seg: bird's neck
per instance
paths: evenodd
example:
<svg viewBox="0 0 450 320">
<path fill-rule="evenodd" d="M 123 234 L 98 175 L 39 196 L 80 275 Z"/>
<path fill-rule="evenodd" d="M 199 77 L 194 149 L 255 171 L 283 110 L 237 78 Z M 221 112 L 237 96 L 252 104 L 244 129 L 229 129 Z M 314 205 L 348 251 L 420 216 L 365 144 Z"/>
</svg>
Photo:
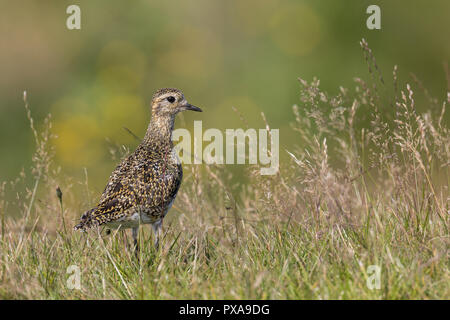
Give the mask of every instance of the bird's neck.
<svg viewBox="0 0 450 320">
<path fill-rule="evenodd" d="M 164 149 L 173 147 L 172 138 L 172 133 L 174 126 L 175 115 L 159 115 L 157 116 L 152 116 L 151 120 L 144 138 L 143 143 L 147 145 L 153 149 Z"/>
</svg>

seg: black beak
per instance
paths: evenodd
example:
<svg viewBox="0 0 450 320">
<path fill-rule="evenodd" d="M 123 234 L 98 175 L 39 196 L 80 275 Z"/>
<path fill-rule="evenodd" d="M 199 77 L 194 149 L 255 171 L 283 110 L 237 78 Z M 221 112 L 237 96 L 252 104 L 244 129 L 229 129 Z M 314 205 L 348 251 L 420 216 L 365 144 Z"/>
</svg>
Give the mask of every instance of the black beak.
<svg viewBox="0 0 450 320">
<path fill-rule="evenodd" d="M 199 108 L 190 104 L 187 104 L 183 106 L 183 110 L 187 110 L 199 112 L 201 112 L 203 111 Z"/>
</svg>

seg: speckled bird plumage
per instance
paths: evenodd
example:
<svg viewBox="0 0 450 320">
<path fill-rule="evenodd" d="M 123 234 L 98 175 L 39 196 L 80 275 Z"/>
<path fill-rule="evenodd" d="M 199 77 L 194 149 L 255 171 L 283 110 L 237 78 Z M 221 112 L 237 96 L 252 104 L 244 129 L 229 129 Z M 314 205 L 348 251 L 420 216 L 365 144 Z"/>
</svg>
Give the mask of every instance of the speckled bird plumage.
<svg viewBox="0 0 450 320">
<path fill-rule="evenodd" d="M 188 104 L 180 90 L 171 88 L 157 90 L 152 99 L 152 117 L 145 136 L 143 140 L 133 153 L 124 159 L 116 168 L 111 175 L 97 205 L 83 214 L 75 229 L 85 230 L 95 226 L 105 225 L 109 227 L 136 228 L 141 224 L 160 224 L 175 199 L 181 183 L 183 174 L 181 164 L 173 148 L 172 137 L 175 116 L 178 112 L 186 110 L 201 111 L 200 109 Z"/>
</svg>

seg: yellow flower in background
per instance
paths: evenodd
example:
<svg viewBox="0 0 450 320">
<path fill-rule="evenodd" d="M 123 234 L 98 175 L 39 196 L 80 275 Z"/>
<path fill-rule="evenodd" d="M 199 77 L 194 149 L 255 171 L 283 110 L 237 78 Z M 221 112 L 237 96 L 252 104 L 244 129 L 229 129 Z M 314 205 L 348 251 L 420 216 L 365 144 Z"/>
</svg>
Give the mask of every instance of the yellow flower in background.
<svg viewBox="0 0 450 320">
<path fill-rule="evenodd" d="M 74 115 L 56 122 L 54 126 L 54 130 L 58 137 L 55 141 L 56 154 L 62 165 L 77 168 L 81 166 L 87 166 L 94 163 L 100 159 L 104 153 L 102 146 L 103 142 L 101 138 L 103 135 L 97 120 L 89 115 Z"/>
<path fill-rule="evenodd" d="M 133 95 L 113 95 L 115 94 L 101 98 L 97 105 L 100 112 L 100 121 L 103 134 L 103 137 L 107 137 L 118 143 L 132 143 L 134 139 L 131 135 L 122 128 L 126 127 L 138 136 L 143 137 L 147 125 L 150 117 L 150 107 L 145 105 L 143 98 Z"/>
<path fill-rule="evenodd" d="M 100 52 L 97 63 L 97 84 L 91 89 L 95 94 L 93 100 L 88 102 L 77 98 L 63 98 L 52 107 L 57 115 L 55 122 L 55 131 L 58 137 L 55 143 L 57 156 L 63 165 L 76 168 L 82 166 L 93 165 L 102 160 L 104 156 L 108 154 L 108 149 L 104 139 L 109 138 L 113 143 L 122 144 L 132 143 L 134 138 L 122 128 L 127 127 L 138 135 L 143 133 L 147 121 L 143 99 L 129 92 L 136 92 L 139 88 L 145 75 L 147 63 L 144 54 L 133 45 L 125 41 L 114 41 L 107 44 Z"/>
<path fill-rule="evenodd" d="M 65 98 L 56 103 L 53 107 L 56 113 L 54 130 L 58 137 L 55 141 L 56 154 L 62 165 L 76 168 L 82 166 L 95 164 L 108 154 L 108 148 L 105 142 L 108 137 L 113 144 L 124 144 L 129 145 L 135 143 L 135 139 L 122 128 L 127 127 L 139 136 L 143 136 L 149 117 L 150 112 L 146 108 L 142 98 L 131 94 L 112 94 L 104 95 L 91 105 L 78 99 Z"/>
<path fill-rule="evenodd" d="M 303 56 L 312 52 L 320 42 L 323 36 L 323 21 L 311 7 L 304 3 L 300 4 L 292 4 L 284 6 L 275 12 L 270 21 L 270 29 L 272 40 L 284 53 L 295 56 Z"/>
</svg>

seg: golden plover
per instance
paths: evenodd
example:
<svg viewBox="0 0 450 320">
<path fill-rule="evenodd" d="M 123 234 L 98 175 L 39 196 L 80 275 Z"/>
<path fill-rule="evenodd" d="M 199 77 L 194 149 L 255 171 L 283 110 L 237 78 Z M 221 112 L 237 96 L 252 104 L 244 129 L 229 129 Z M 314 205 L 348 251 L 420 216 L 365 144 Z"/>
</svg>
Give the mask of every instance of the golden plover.
<svg viewBox="0 0 450 320">
<path fill-rule="evenodd" d="M 175 117 L 178 112 L 189 110 L 201 112 L 201 109 L 188 103 L 180 90 L 172 88 L 165 88 L 157 91 L 153 96 L 151 105 L 152 117 L 144 138 L 136 150 L 122 161 L 112 173 L 97 206 L 86 212 L 82 215 L 79 224 L 75 225 L 75 230 L 84 230 L 102 225 L 114 228 L 131 228 L 136 251 L 138 250 L 137 237 L 140 224 L 151 224 L 155 235 L 155 246 L 158 246 L 162 223 L 176 196 L 182 180 L 182 166 L 173 148 L 172 135 Z"/>
</svg>

